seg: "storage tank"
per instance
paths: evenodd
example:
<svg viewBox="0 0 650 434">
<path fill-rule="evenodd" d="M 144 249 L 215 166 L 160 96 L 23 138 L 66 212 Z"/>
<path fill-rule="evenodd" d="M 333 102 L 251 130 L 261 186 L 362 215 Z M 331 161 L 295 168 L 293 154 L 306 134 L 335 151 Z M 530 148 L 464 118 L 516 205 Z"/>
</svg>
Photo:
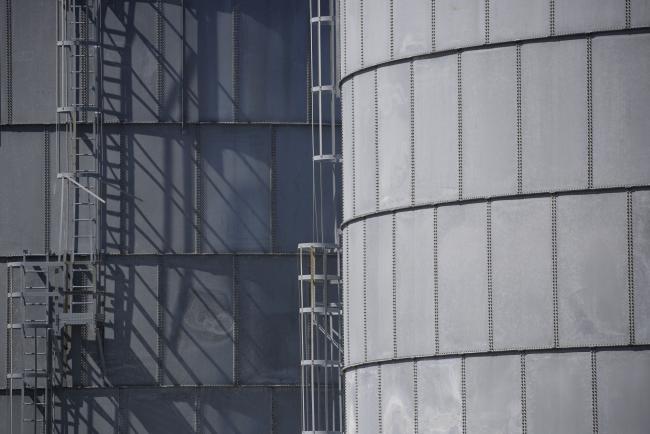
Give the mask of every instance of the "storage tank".
<svg viewBox="0 0 650 434">
<path fill-rule="evenodd" d="M 150 433 L 221 432 L 256 433 L 287 433 L 300 431 L 298 287 L 298 243 L 312 238 L 312 216 L 309 48 L 309 3 L 303 0 L 3 0 L 0 5 L 0 310 L 0 432 L 39 432 L 50 426 L 53 432 Z M 59 234 L 59 184 L 56 178 L 57 60 L 57 45 L 57 11 L 62 6 L 80 21 L 68 23 L 83 29 L 99 25 L 100 73 L 99 88 L 103 130 L 101 197 L 106 201 L 99 218 L 100 266 L 98 290 L 104 295 L 103 356 L 92 333 L 74 332 L 63 368 L 66 382 L 54 380 L 52 412 L 47 423 L 22 422 L 19 380 L 23 366 L 22 330 L 14 328 L 19 298 L 7 298 L 18 289 L 5 265 L 27 257 L 55 261 Z M 92 3 L 101 5 L 97 15 L 70 11 Z M 81 120 L 78 131 L 89 132 L 92 125 Z M 10 384 L 15 385 L 10 403 Z"/>
<path fill-rule="evenodd" d="M 605 432 L 646 433 L 650 428 L 650 347 L 650 121 L 650 5 L 647 1 L 465 0 L 343 0 L 340 7 L 344 169 L 344 280 L 346 419 L 348 433 L 560 433 Z"/>
</svg>

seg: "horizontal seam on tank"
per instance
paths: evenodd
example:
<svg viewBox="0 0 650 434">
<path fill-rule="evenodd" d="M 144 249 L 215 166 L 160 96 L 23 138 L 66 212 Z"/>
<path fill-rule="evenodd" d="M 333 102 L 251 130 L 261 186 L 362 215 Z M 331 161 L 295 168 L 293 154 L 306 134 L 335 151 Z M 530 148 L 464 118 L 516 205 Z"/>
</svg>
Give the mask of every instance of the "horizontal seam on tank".
<svg viewBox="0 0 650 434">
<path fill-rule="evenodd" d="M 554 346 L 540 347 L 501 349 L 490 351 L 484 349 L 475 351 L 470 350 L 465 352 L 442 352 L 435 354 L 405 356 L 396 358 L 387 358 L 370 360 L 363 362 L 348 365 L 343 368 L 343 372 L 353 371 L 357 369 L 380 365 L 406 363 L 414 361 L 462 358 L 463 357 L 503 356 L 512 355 L 519 355 L 524 352 L 528 355 L 553 353 L 554 354 L 585 352 L 590 352 L 596 349 L 603 351 L 650 350 L 650 343 L 638 344 L 631 345 L 627 342 L 619 345 L 615 344 L 599 344 L 579 346 L 553 347 Z"/>
<path fill-rule="evenodd" d="M 497 42 L 486 44 L 479 44 L 453 48 L 432 52 L 427 52 L 397 59 L 388 60 L 358 69 L 341 78 L 339 82 L 339 89 L 349 80 L 355 76 L 370 72 L 380 68 L 407 63 L 414 61 L 447 56 L 456 54 L 460 52 L 482 50 L 486 50 L 503 47 L 514 47 L 520 44 L 524 45 L 527 44 L 545 42 L 553 42 L 567 40 L 585 39 L 590 37 L 622 35 L 629 34 L 641 34 L 650 33 L 650 26 L 642 26 L 644 27 L 626 28 L 617 28 L 587 32 L 570 33 L 558 35 L 534 37 L 515 40 Z"/>
<path fill-rule="evenodd" d="M 346 220 L 341 224 L 342 230 L 351 224 L 371 218 L 383 216 L 395 213 L 407 212 L 454 205 L 462 205 L 474 203 L 481 203 L 489 201 L 498 201 L 517 200 L 550 197 L 554 195 L 559 196 L 582 195 L 623 192 L 632 191 L 643 191 L 650 190 L 650 184 L 632 184 L 628 185 L 617 185 L 588 188 L 580 188 L 561 190 L 553 190 L 533 192 L 515 193 L 509 193 L 500 195 L 464 197 L 461 199 L 453 199 L 442 201 L 424 202 L 413 205 L 383 209 L 362 214 L 353 217 Z"/>
</svg>

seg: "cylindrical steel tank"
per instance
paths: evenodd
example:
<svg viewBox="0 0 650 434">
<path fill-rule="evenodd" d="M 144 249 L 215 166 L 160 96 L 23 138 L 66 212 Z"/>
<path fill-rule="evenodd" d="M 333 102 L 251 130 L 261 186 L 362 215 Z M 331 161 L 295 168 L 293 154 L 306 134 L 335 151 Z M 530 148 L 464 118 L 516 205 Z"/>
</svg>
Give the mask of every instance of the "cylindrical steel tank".
<svg viewBox="0 0 650 434">
<path fill-rule="evenodd" d="M 650 239 L 650 3 L 644 0 L 529 0 L 343 0 L 340 8 L 344 167 L 344 281 L 346 418 L 348 433 L 646 433 L 650 428 Z"/>
</svg>

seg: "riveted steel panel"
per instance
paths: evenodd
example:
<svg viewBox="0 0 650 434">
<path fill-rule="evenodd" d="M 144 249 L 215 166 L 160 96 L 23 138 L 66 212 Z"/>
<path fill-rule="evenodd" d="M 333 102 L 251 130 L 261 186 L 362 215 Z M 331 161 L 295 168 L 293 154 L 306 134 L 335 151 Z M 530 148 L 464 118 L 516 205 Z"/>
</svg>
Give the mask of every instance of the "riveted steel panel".
<svg viewBox="0 0 650 434">
<path fill-rule="evenodd" d="M 233 365 L 234 331 L 232 308 L 232 258 L 226 255 L 214 257 L 167 257 L 160 272 L 160 286 L 163 314 L 164 333 L 162 337 L 164 346 L 163 383 L 168 384 L 232 384 Z"/>
<path fill-rule="evenodd" d="M 232 121 L 234 113 L 233 66 L 233 0 L 185 0 L 186 9 L 185 16 L 185 58 L 184 77 L 186 86 L 184 96 L 186 115 L 186 121 Z"/>
<path fill-rule="evenodd" d="M 28 1 L 12 1 L 12 63 L 13 123 L 31 123 L 50 122 L 54 121 L 56 106 L 56 48 L 55 44 L 56 30 L 56 3 L 45 0 Z"/>
<path fill-rule="evenodd" d="M 380 432 L 379 421 L 379 373 L 379 369 L 384 369 L 384 367 L 374 366 L 369 366 L 356 371 L 358 382 L 358 432 L 371 434 Z"/>
<path fill-rule="evenodd" d="M 202 161 L 204 197 L 203 226 L 202 225 L 204 251 L 218 252 L 247 251 L 268 251 L 270 242 L 270 174 L 271 170 L 270 127 L 202 126 L 200 132 L 200 140 Z"/>
<path fill-rule="evenodd" d="M 650 214 L 650 192 L 646 191 L 637 191 L 632 194 L 633 257 L 634 301 L 635 337 L 637 342 L 650 343 L 650 221 L 647 219 Z"/>
<path fill-rule="evenodd" d="M 461 361 L 457 358 L 441 359 L 418 361 L 418 424 L 419 432 L 423 434 L 461 434 L 462 428 Z"/>
<path fill-rule="evenodd" d="M 378 117 L 379 139 L 379 208 L 384 209 L 408 205 L 410 200 L 411 159 L 410 148 L 410 101 L 409 64 L 404 63 L 396 65 L 378 69 Z"/>
<path fill-rule="evenodd" d="M 500 0 L 489 3 L 490 15 L 490 26 L 489 33 L 491 42 L 511 41 L 537 37 L 547 36 L 549 31 L 549 4 L 548 0 L 535 0 L 523 2 L 518 0 Z"/>
<path fill-rule="evenodd" d="M 432 7 L 433 2 L 429 0 L 395 0 L 393 4 L 394 24 L 394 57 L 401 58 L 432 51 Z"/>
<path fill-rule="evenodd" d="M 436 2 L 436 50 L 439 51 L 462 47 L 482 44 L 484 41 L 484 8 L 482 2 L 471 0 L 450 1 L 446 0 Z"/>
<path fill-rule="evenodd" d="M 301 403 L 300 388 L 284 388 L 273 388 L 271 392 L 273 401 L 272 409 L 273 413 L 272 419 L 274 423 L 273 432 L 282 433 L 295 433 L 300 432 L 301 416 L 299 410 Z"/>
<path fill-rule="evenodd" d="M 418 60 L 414 62 L 414 98 L 415 114 L 414 123 L 415 145 L 415 193 L 416 203 L 457 199 L 458 193 L 458 93 L 457 81 L 458 77 L 457 56 L 444 56 L 438 58 Z"/>
<path fill-rule="evenodd" d="M 490 432 L 513 433 L 521 431 L 521 394 L 520 371 L 520 357 L 515 355 L 492 357 L 470 357 L 466 359 L 467 407 L 467 432 Z"/>
<path fill-rule="evenodd" d="M 396 213 L 396 272 L 397 298 L 396 302 L 397 310 L 397 350 L 398 356 L 429 354 L 433 352 L 435 345 L 434 254 L 434 217 L 432 208 L 410 212 Z"/>
<path fill-rule="evenodd" d="M 349 371 L 344 374 L 345 386 L 345 406 L 346 432 L 353 433 L 358 433 L 358 421 L 356 416 L 355 403 L 357 398 L 356 387 L 356 381 L 357 371 Z"/>
<path fill-rule="evenodd" d="M 0 87 L 0 124 L 6 124 L 8 121 L 8 115 L 7 111 L 8 107 L 8 100 L 9 84 L 11 84 L 7 79 L 10 69 L 10 65 L 8 61 L 8 54 L 10 54 L 7 38 L 14 35 L 8 31 L 7 13 L 9 12 L 6 7 L 0 7 L 0 55 L 3 60 L 0 64 L 0 79 L 2 83 Z"/>
<path fill-rule="evenodd" d="M 245 434 L 255 434 L 271 431 L 271 390 L 267 388 L 240 388 L 234 389 L 212 388 L 201 389 L 201 415 L 200 424 L 204 432 L 211 433 L 231 432 Z"/>
<path fill-rule="evenodd" d="M 0 254 L 5 255 L 22 255 L 24 249 L 35 253 L 42 253 L 44 248 L 44 203 L 43 182 L 44 160 L 43 143 L 44 139 L 42 130 L 27 128 L 20 131 L 2 131 L 0 138 L 0 202 L 4 204 L 0 209 Z"/>
<path fill-rule="evenodd" d="M 361 34 L 362 30 L 361 25 L 361 0 L 343 0 L 341 6 L 341 11 L 344 15 L 344 33 L 341 37 L 343 46 L 343 61 L 342 70 L 343 76 L 357 70 L 361 67 Z"/>
<path fill-rule="evenodd" d="M 486 204 L 469 204 L 440 207 L 438 211 L 438 225 L 439 297 L 440 351 L 444 352 L 485 350 L 488 346 L 488 305 L 486 217 Z"/>
<path fill-rule="evenodd" d="M 366 221 L 367 229 L 366 240 L 367 244 L 366 255 L 366 314 L 367 350 L 368 360 L 393 357 L 393 285 L 392 262 L 393 255 L 392 246 L 392 215 L 385 215 L 371 218 Z"/>
<path fill-rule="evenodd" d="M 470 51 L 462 55 L 463 130 L 463 196 L 467 197 L 514 193 L 517 189 L 517 160 L 516 51 L 515 47 L 504 47 L 487 50 Z"/>
<path fill-rule="evenodd" d="M 298 300 L 297 258 L 293 256 L 251 256 L 239 258 L 239 294 L 239 327 L 240 341 L 239 355 L 241 379 L 242 384 L 298 384 L 299 371 L 295 368 L 299 365 L 299 328 L 296 308 Z"/>
<path fill-rule="evenodd" d="M 565 353 L 531 354 L 526 356 L 527 425 L 529 432 L 535 432 L 592 433 L 592 398 L 590 356 L 588 351 L 578 353 Z"/>
<path fill-rule="evenodd" d="M 308 3 L 301 0 L 240 0 L 239 5 L 241 13 L 239 34 L 241 39 L 239 43 L 240 81 L 241 105 L 239 109 L 240 120 L 245 121 L 261 120 L 266 121 L 307 121 L 307 69 L 304 62 L 308 54 L 308 24 L 306 19 Z M 263 71 L 264 79 L 260 79 L 260 71 Z"/>
<path fill-rule="evenodd" d="M 363 361 L 364 351 L 364 290 L 366 277 L 364 264 L 365 262 L 364 255 L 367 249 L 364 249 L 364 244 L 363 222 L 358 222 L 347 227 L 349 241 L 347 251 L 347 263 L 344 268 L 347 270 L 347 287 L 349 304 L 346 308 L 346 314 L 344 324 L 347 330 L 346 334 L 347 342 L 346 344 L 347 364 L 357 363 Z"/>
<path fill-rule="evenodd" d="M 650 351 L 621 351 L 597 352 L 599 427 L 600 432 L 617 432 L 623 430 L 627 433 L 634 434 L 641 434 L 647 432 L 650 422 L 650 415 L 647 410 L 646 403 L 650 401 Z"/>
<path fill-rule="evenodd" d="M 127 389 L 128 433 L 161 433 L 165 432 L 182 433 L 194 433 L 194 414 L 195 390 L 173 388 L 159 389 Z"/>
<path fill-rule="evenodd" d="M 112 385 L 148 385 L 157 383 L 158 353 L 157 343 L 158 339 L 157 303 L 158 291 L 158 260 L 153 257 L 111 257 L 105 258 L 106 266 L 105 286 L 106 294 L 106 321 L 104 343 L 106 377 Z M 101 379 L 94 379 L 98 384 Z"/>
<path fill-rule="evenodd" d="M 543 347 L 553 346 L 553 304 L 551 202 L 551 198 L 532 198 L 518 200 L 498 201 L 492 202 L 492 241 L 494 344 L 496 349 Z"/>
<path fill-rule="evenodd" d="M 350 219 L 353 215 L 354 203 L 355 199 L 354 194 L 355 187 L 353 183 L 353 167 L 355 163 L 353 160 L 354 151 L 353 150 L 354 145 L 353 140 L 353 110 L 352 99 L 353 88 L 352 81 L 348 81 L 343 84 L 342 89 L 342 114 L 343 120 L 342 127 L 342 155 L 343 161 L 342 165 L 343 175 L 343 185 L 342 189 L 343 201 L 343 217 L 344 221 Z"/>
<path fill-rule="evenodd" d="M 363 18 L 362 51 L 361 51 L 363 66 L 368 66 L 380 63 L 390 59 L 390 7 L 390 3 L 385 1 L 371 1 L 363 0 Z"/>
<path fill-rule="evenodd" d="M 626 343 L 628 335 L 628 315 L 626 243 L 626 195 L 622 193 L 570 196 L 559 197 L 557 201 L 558 254 L 559 338 L 562 345 L 581 345 Z"/>
<path fill-rule="evenodd" d="M 366 73 L 354 77 L 355 99 L 354 103 L 355 119 L 354 131 L 355 153 L 355 173 L 356 199 L 356 215 L 376 210 L 376 162 L 375 157 L 377 133 L 375 106 L 375 82 L 373 73 Z"/>
<path fill-rule="evenodd" d="M 522 186 L 524 192 L 537 191 L 549 191 L 583 187 L 587 187 L 587 107 L 586 103 L 587 85 L 587 48 L 585 39 L 543 43 L 526 44 L 521 46 L 522 116 Z"/>
<path fill-rule="evenodd" d="M 384 432 L 412 432 L 414 428 L 414 397 L 413 364 L 410 362 L 389 364 L 382 366 L 382 405 L 381 409 L 382 417 L 382 423 Z"/>
<path fill-rule="evenodd" d="M 647 139 L 650 134 L 650 124 L 647 118 L 647 109 L 650 104 L 650 87 L 647 82 L 650 71 L 650 34 L 598 37 L 593 39 L 593 123 L 594 186 L 650 183 L 650 149 Z"/>
<path fill-rule="evenodd" d="M 92 389 L 74 390 L 68 389 L 57 393 L 53 417 L 53 433 L 64 434 L 77 432 L 119 434 L 118 413 L 118 391 L 114 389 Z M 149 391 L 152 395 L 157 392 Z"/>
<path fill-rule="evenodd" d="M 618 29 L 625 27 L 625 3 L 617 0 L 576 0 L 572 1 L 560 1 L 555 3 L 555 25 L 557 34 L 576 33 L 586 33 L 592 31 Z"/>
<path fill-rule="evenodd" d="M 650 23 L 650 3 L 645 0 L 630 0 L 630 6 L 631 16 L 630 23 L 632 27 L 637 27 L 648 26 Z"/>
</svg>

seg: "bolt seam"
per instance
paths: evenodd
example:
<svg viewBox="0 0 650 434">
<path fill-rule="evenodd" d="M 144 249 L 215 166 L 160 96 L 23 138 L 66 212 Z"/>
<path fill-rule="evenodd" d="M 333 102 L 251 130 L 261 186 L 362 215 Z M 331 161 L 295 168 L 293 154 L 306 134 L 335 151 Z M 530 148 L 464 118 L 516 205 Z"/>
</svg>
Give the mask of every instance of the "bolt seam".
<svg viewBox="0 0 650 434">
<path fill-rule="evenodd" d="M 414 434 L 419 434 L 419 418 L 418 395 L 418 370 L 417 361 L 413 359 L 413 398 L 414 412 L 413 416 L 414 418 Z"/>
<path fill-rule="evenodd" d="M 380 151 L 379 146 L 379 112 L 378 81 L 378 73 L 376 69 L 374 72 L 374 112 L 375 152 L 375 204 L 376 210 L 380 210 L 380 159 L 379 155 Z"/>
<path fill-rule="evenodd" d="M 164 29 L 164 5 L 163 0 L 158 0 L 157 4 L 156 25 L 156 32 L 157 54 L 156 58 L 157 62 L 157 100 L 158 120 L 163 121 L 164 91 L 165 84 L 164 69 L 165 46 Z"/>
<path fill-rule="evenodd" d="M 164 358 L 163 333 L 164 335 L 164 311 L 163 307 L 164 303 L 163 296 L 164 298 L 164 288 L 161 288 L 161 268 L 162 264 L 158 263 L 156 267 L 157 314 L 157 321 L 158 319 L 157 329 L 157 382 L 159 386 L 163 384 Z"/>
<path fill-rule="evenodd" d="M 48 129 L 44 128 L 44 172 L 43 181 L 44 203 L 44 250 L 46 255 L 49 255 L 50 251 L 50 232 L 51 210 L 50 172 L 50 135 Z"/>
<path fill-rule="evenodd" d="M 355 88 L 354 83 L 356 79 L 354 77 L 351 81 L 351 129 L 352 141 L 351 145 L 352 163 L 352 216 L 356 215 L 356 166 L 355 143 Z"/>
<path fill-rule="evenodd" d="M 484 0 L 484 28 L 485 26 L 484 43 L 489 45 L 490 41 L 490 0 Z"/>
<path fill-rule="evenodd" d="M 389 0 L 389 55 L 391 60 L 395 59 L 394 58 L 394 37 L 395 27 L 394 20 L 395 22 L 394 11 L 394 0 Z"/>
<path fill-rule="evenodd" d="M 587 41 L 587 159 L 588 157 L 587 166 L 587 187 L 590 189 L 594 187 L 593 174 L 593 88 L 592 65 L 592 38 L 588 36 Z"/>
<path fill-rule="evenodd" d="M 592 398 L 592 428 L 593 434 L 598 434 L 599 430 L 598 407 L 598 393 L 597 364 L 597 360 L 596 351 L 592 349 L 591 354 L 591 376 Z"/>
<path fill-rule="evenodd" d="M 551 198 L 551 234 L 552 256 L 552 275 L 553 307 L 553 326 L 554 348 L 559 348 L 559 306 L 558 283 L 558 259 L 557 220 L 557 198 L 554 194 Z"/>
<path fill-rule="evenodd" d="M 633 200 L 632 191 L 628 191 L 626 200 L 627 240 L 628 284 L 628 310 L 629 332 L 629 341 L 630 345 L 635 345 L 635 293 L 634 270 L 634 250 L 633 227 Z"/>
<path fill-rule="evenodd" d="M 461 403 L 462 425 L 462 433 L 467 434 L 467 399 L 466 376 L 466 358 L 464 355 L 461 359 Z"/>
<path fill-rule="evenodd" d="M 517 194 L 523 194 L 523 135 L 522 131 L 523 127 L 522 122 L 522 71 L 521 44 L 518 44 L 516 48 L 516 83 L 517 105 Z"/>
<path fill-rule="evenodd" d="M 458 199 L 462 201 L 463 195 L 463 189 L 462 191 L 463 183 L 463 128 L 462 105 L 462 53 L 458 51 L 457 58 L 457 132 L 458 150 L 457 148 L 458 182 Z"/>
<path fill-rule="evenodd" d="M 355 371 L 354 388 L 355 386 L 354 395 L 354 402 L 355 424 L 355 428 L 354 432 L 358 433 L 359 429 L 359 402 L 358 404 L 359 398 L 359 392 L 358 375 L 358 371 Z"/>
<path fill-rule="evenodd" d="M 363 342 L 364 358 L 364 362 L 368 362 L 367 328 L 367 256 L 366 252 L 367 242 L 366 238 L 367 236 L 366 220 L 364 220 L 363 225 L 363 249 L 362 247 L 363 255 Z"/>
<path fill-rule="evenodd" d="M 527 395 L 526 360 L 526 354 L 522 353 L 520 356 L 520 368 L 521 390 L 521 414 L 522 434 L 527 434 Z"/>
<path fill-rule="evenodd" d="M 13 40 L 12 17 L 12 0 L 6 0 L 5 6 L 6 6 L 6 52 L 6 70 L 7 116 L 7 123 L 10 124 L 13 122 Z"/>
<path fill-rule="evenodd" d="M 360 49 L 361 65 L 362 69 L 365 65 L 364 34 L 364 0 L 359 0 L 360 14 Z"/>
<path fill-rule="evenodd" d="M 414 70 L 414 64 L 411 60 L 409 69 L 410 75 L 410 152 L 410 197 L 411 205 L 415 205 L 416 199 L 415 194 L 416 190 L 415 157 L 415 93 Z"/>
<path fill-rule="evenodd" d="M 431 0 L 431 46 L 432 52 L 436 52 L 436 0 Z"/>
<path fill-rule="evenodd" d="M 487 229 L 486 233 L 487 241 L 487 287 L 488 321 L 488 333 L 489 351 L 494 351 L 494 318 L 493 295 L 493 281 L 492 246 L 492 222 L 491 201 L 487 201 L 486 219 Z"/>
<path fill-rule="evenodd" d="M 555 23 L 556 19 L 555 14 L 555 0 L 550 0 L 549 3 L 549 35 L 551 36 L 555 36 Z"/>
<path fill-rule="evenodd" d="M 439 281 L 438 258 L 438 209 L 436 206 L 433 211 L 433 252 L 433 258 L 434 262 L 433 266 L 434 270 L 434 347 L 435 355 L 439 353 L 440 346 L 439 333 Z"/>
<path fill-rule="evenodd" d="M 236 386 L 240 384 L 240 320 L 239 316 L 240 314 L 239 310 L 240 306 L 240 284 L 239 280 L 240 276 L 239 269 L 239 259 L 237 255 L 233 255 L 232 259 L 233 275 L 233 301 L 232 312 L 233 320 L 233 382 Z"/>
<path fill-rule="evenodd" d="M 276 242 L 277 244 L 277 194 L 278 190 L 277 181 L 278 176 L 277 159 L 277 130 L 275 126 L 271 124 L 271 153 L 270 180 L 271 190 L 269 207 L 270 205 L 270 251 L 274 253 L 277 249 Z"/>
<path fill-rule="evenodd" d="M 392 288 L 392 322 L 393 344 L 393 355 L 396 359 L 398 352 L 397 327 L 397 264 L 396 239 L 397 235 L 396 222 L 396 216 L 393 212 L 392 217 Z"/>
<path fill-rule="evenodd" d="M 379 434 L 383 434 L 383 427 L 382 404 L 382 364 L 377 365 L 378 369 L 378 424 Z"/>
<path fill-rule="evenodd" d="M 345 246 L 346 252 L 346 272 L 345 276 L 346 300 L 345 313 L 346 317 L 344 326 L 346 331 L 346 337 L 347 335 L 346 343 L 350 343 L 350 323 L 349 319 L 350 305 L 350 282 L 349 251 L 349 231 L 347 228 L 345 232 L 346 236 L 346 242 Z M 350 345 L 348 344 L 343 347 L 347 350 L 347 357 L 346 362 L 350 363 Z"/>
<path fill-rule="evenodd" d="M 631 26 L 631 0 L 626 0 L 625 3 L 625 28 L 630 30 Z"/>
<path fill-rule="evenodd" d="M 194 169 L 195 183 L 195 248 L 195 253 L 202 253 L 202 233 L 203 211 L 203 197 L 202 174 L 202 162 L 201 145 L 199 140 L 193 140 L 195 157 Z"/>
<path fill-rule="evenodd" d="M 240 119 L 240 88 L 239 84 L 240 80 L 240 16 L 239 3 L 233 3 L 232 16 L 232 51 L 232 74 L 233 96 L 233 120 L 237 123 Z"/>
</svg>

